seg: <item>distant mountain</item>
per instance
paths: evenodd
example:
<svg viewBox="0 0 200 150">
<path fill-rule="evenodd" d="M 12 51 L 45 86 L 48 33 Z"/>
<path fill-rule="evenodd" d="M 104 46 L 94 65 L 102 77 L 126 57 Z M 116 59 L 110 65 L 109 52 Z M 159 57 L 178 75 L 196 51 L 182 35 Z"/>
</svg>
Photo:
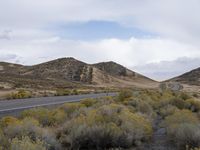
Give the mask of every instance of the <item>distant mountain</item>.
<svg viewBox="0 0 200 150">
<path fill-rule="evenodd" d="M 179 76 L 172 79 L 170 79 L 170 81 L 174 81 L 179 82 L 185 84 L 191 85 L 195 85 L 200 86 L 200 68 L 196 68 L 198 69 L 195 69 L 184 74 Z"/>
<path fill-rule="evenodd" d="M 86 86 L 111 87 L 154 87 L 157 83 L 157 82 L 130 70 L 114 62 L 106 62 L 94 64 L 88 64 L 70 57 L 71 58 L 62 58 L 32 66 L 25 66 L 21 65 L 2 62 L 0 64 L 0 82 L 4 83 L 8 83 L 16 87 L 26 87 L 39 88 L 50 87 L 48 88 L 57 87 L 61 87 Z"/>
</svg>

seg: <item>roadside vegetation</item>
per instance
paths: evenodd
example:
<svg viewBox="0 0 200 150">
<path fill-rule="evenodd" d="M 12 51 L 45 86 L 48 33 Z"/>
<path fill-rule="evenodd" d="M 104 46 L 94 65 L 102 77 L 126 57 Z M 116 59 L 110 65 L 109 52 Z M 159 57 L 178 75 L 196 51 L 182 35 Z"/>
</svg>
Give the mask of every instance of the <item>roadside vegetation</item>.
<svg viewBox="0 0 200 150">
<path fill-rule="evenodd" d="M 148 149 L 154 141 L 154 131 L 160 128 L 165 129 L 164 135 L 166 144 L 171 145 L 176 149 L 185 150 L 183 149 L 191 150 L 200 148 L 200 102 L 198 96 L 192 94 L 188 94 L 180 92 L 174 92 L 166 90 L 161 92 L 153 90 L 122 90 L 117 97 L 106 97 L 98 99 L 85 99 L 78 103 L 67 103 L 53 109 L 41 108 L 37 108 L 26 110 L 17 118 L 9 116 L 5 117 L 0 120 L 0 150 L 57 150 L 102 149 L 111 149 L 115 148 L 126 149 Z"/>
</svg>

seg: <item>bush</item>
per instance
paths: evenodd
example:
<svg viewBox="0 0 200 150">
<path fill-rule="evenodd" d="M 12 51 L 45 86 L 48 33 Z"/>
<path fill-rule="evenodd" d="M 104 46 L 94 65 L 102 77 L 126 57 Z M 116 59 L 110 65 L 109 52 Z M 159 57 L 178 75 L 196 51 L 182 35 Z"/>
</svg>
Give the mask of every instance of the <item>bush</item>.
<svg viewBox="0 0 200 150">
<path fill-rule="evenodd" d="M 30 98 L 32 97 L 32 94 L 30 92 L 23 90 L 19 90 L 18 92 L 9 94 L 7 97 L 7 99 L 17 99 Z"/>
<path fill-rule="evenodd" d="M 73 113 L 77 111 L 81 108 L 85 107 L 85 105 L 78 103 L 65 103 L 67 104 L 63 104 L 60 108 L 62 110 L 69 116 L 73 114 Z"/>
<path fill-rule="evenodd" d="M 200 147 L 200 126 L 195 124 L 187 123 L 183 123 L 182 125 L 181 123 L 177 129 L 172 132 L 174 132 L 173 135 L 173 139 L 175 143 L 176 143 L 179 148 L 183 148 L 187 146 L 190 148 Z"/>
<path fill-rule="evenodd" d="M 185 100 L 178 98 L 174 98 L 173 100 L 172 98 L 171 104 L 175 106 L 180 109 L 184 109 L 185 108 L 187 104 Z"/>
<path fill-rule="evenodd" d="M 22 139 L 20 139 L 16 138 L 12 139 L 11 144 L 11 150 L 47 150 L 45 146 L 44 145 L 44 144 L 41 140 L 37 139 L 36 141 L 32 141 L 29 137 L 25 136 L 26 137 L 22 137 Z"/>
<path fill-rule="evenodd" d="M 62 109 L 55 109 L 51 111 L 49 109 L 43 108 L 33 108 L 35 109 L 26 110 L 21 113 L 21 118 L 30 117 L 34 118 L 39 121 L 40 124 L 44 126 L 54 126 L 59 124 L 63 122 L 67 117 L 65 113 Z"/>
<path fill-rule="evenodd" d="M 25 118 L 18 124 L 11 124 L 4 129 L 5 134 L 7 137 L 11 139 L 16 137 L 21 138 L 24 136 L 28 136 L 32 138 L 33 140 L 37 138 L 37 134 L 39 133 L 39 122 L 36 120 L 32 118 Z"/>
<path fill-rule="evenodd" d="M 8 127 L 4 129 L 5 135 L 7 137 L 12 140 L 14 138 L 22 139 L 22 138 L 26 136 L 30 138 L 33 141 L 37 141 L 35 140 L 39 139 L 45 142 L 44 145 L 49 149 L 58 149 L 60 146 L 56 139 L 56 137 L 54 133 L 51 129 L 47 128 L 41 128 L 38 121 L 32 118 L 24 118 L 21 122 L 21 123 L 17 125 L 13 124 L 8 126 Z"/>
<path fill-rule="evenodd" d="M 195 114 L 188 110 L 181 110 L 176 112 L 172 115 L 167 117 L 166 118 L 163 124 L 167 129 L 167 133 L 168 137 L 176 143 L 178 147 L 182 147 L 183 148 L 187 145 L 190 147 L 194 147 L 199 146 L 200 142 L 200 131 L 199 120 Z"/>
<path fill-rule="evenodd" d="M 56 90 L 55 96 L 64 96 L 71 95 L 71 91 L 69 90 L 63 89 L 60 89 Z"/>
<path fill-rule="evenodd" d="M 121 90 L 119 93 L 118 98 L 120 101 L 124 101 L 129 98 L 133 96 L 133 91 L 129 90 Z"/>
<path fill-rule="evenodd" d="M 187 104 L 188 109 L 189 109 L 194 112 L 199 112 L 200 110 L 200 101 L 198 100 L 193 99 L 190 99 L 186 100 L 186 101 L 188 105 Z"/>
<path fill-rule="evenodd" d="M 0 121 L 0 127 L 3 128 L 7 127 L 8 126 L 14 124 L 19 124 L 20 122 L 17 118 L 9 116 L 5 117 L 3 117 Z"/>
<path fill-rule="evenodd" d="M 199 123 L 199 119 L 198 118 L 195 114 L 188 110 L 180 110 L 174 113 L 174 114 L 167 117 L 166 118 L 163 123 L 165 126 L 165 127 L 169 128 L 174 127 L 177 125 L 181 124 L 182 123 L 187 123 L 189 122 L 193 124 L 197 124 Z"/>
<path fill-rule="evenodd" d="M 172 115 L 179 110 L 177 107 L 170 104 L 165 106 L 161 108 L 160 107 L 159 114 L 164 118 L 168 116 Z"/>
<path fill-rule="evenodd" d="M 85 105 L 86 107 L 90 107 L 96 103 L 97 101 L 94 99 L 85 99 L 81 101 L 81 104 Z"/>
<path fill-rule="evenodd" d="M 9 149 L 10 148 L 8 139 L 6 138 L 2 130 L 0 128 L 0 150 Z"/>
<path fill-rule="evenodd" d="M 64 126 L 58 133 L 58 138 L 59 140 L 65 148 L 78 149 L 96 149 L 100 148 L 104 149 L 106 148 L 123 147 L 125 148 L 130 147 L 139 143 L 143 140 L 148 140 L 152 133 L 152 128 L 150 122 L 142 116 L 138 114 L 132 113 L 127 109 L 123 106 L 115 104 L 110 104 L 112 105 L 103 106 L 97 109 L 88 110 L 85 115 L 81 114 L 75 118 L 71 120 L 66 122 Z"/>
</svg>

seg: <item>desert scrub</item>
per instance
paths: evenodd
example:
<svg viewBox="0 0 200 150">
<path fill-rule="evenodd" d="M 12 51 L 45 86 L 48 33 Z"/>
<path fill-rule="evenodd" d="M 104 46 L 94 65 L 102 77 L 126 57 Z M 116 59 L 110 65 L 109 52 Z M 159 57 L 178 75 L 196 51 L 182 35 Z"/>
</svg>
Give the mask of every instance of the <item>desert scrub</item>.
<svg viewBox="0 0 200 150">
<path fill-rule="evenodd" d="M 5 116 L 7 117 L 3 117 L 0 121 L 0 127 L 3 128 L 4 128 L 12 124 L 19 124 L 20 122 L 21 121 L 16 118 L 11 116 Z"/>
<path fill-rule="evenodd" d="M 22 112 L 20 117 L 22 118 L 31 117 L 39 121 L 39 123 L 43 126 L 54 126 L 59 124 L 63 122 L 66 118 L 67 117 L 64 111 L 65 110 L 59 109 L 55 109 L 51 111 L 49 109 L 43 108 L 32 108 L 34 109 L 26 110 Z"/>
<path fill-rule="evenodd" d="M 90 107 L 94 105 L 94 104 L 98 102 L 94 99 L 88 99 L 90 98 L 82 100 L 81 101 L 80 103 L 86 106 L 86 107 Z"/>
<path fill-rule="evenodd" d="M 82 114 L 66 122 L 62 128 L 59 131 L 57 136 L 62 145 L 66 148 L 71 149 L 95 149 L 102 148 L 100 149 L 121 147 L 126 148 L 139 144 L 143 141 L 149 139 L 152 133 L 151 123 L 145 118 L 142 115 L 130 112 L 129 110 L 122 105 L 110 104 L 111 105 L 102 106 L 97 109 L 89 109 L 86 114 Z"/>
<path fill-rule="evenodd" d="M 133 95 L 133 91 L 131 90 L 126 89 L 128 90 L 121 90 L 119 93 L 118 97 L 119 101 L 124 101 L 132 97 Z"/>
<path fill-rule="evenodd" d="M 196 99 L 191 98 L 187 100 L 186 99 L 187 107 L 187 108 L 194 112 L 199 112 L 200 110 L 200 101 Z"/>
<path fill-rule="evenodd" d="M 20 99 L 27 98 L 31 98 L 32 96 L 31 92 L 23 90 L 19 90 L 18 92 L 14 92 L 10 94 L 7 95 L 7 99 Z"/>
<path fill-rule="evenodd" d="M 167 134 L 170 140 L 174 141 L 177 145 L 179 149 L 183 148 L 187 145 L 190 147 L 199 147 L 200 145 L 200 131 L 199 120 L 195 114 L 188 110 L 180 110 L 174 113 L 174 114 L 167 117 L 166 118 L 163 123 L 167 130 Z"/>
<path fill-rule="evenodd" d="M 169 104 L 165 106 L 164 106 L 159 109 L 159 114 L 164 118 L 168 116 L 172 115 L 179 110 L 177 107 L 170 104 Z"/>
<path fill-rule="evenodd" d="M 71 95 L 71 91 L 66 89 L 59 89 L 57 90 L 56 91 L 55 96 L 64 96 Z"/>
<path fill-rule="evenodd" d="M 11 148 L 9 149 L 14 150 L 47 150 L 45 146 L 44 145 L 43 141 L 42 141 L 38 139 L 35 140 L 37 141 L 32 141 L 29 137 L 25 136 L 26 137 L 22 137 L 22 139 L 15 138 L 11 140 Z"/>
</svg>

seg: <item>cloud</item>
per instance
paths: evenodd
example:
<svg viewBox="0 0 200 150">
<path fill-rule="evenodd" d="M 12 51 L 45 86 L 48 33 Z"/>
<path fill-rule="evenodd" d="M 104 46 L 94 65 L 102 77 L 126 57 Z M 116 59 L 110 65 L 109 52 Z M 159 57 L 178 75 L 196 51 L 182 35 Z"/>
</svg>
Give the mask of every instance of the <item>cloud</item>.
<svg viewBox="0 0 200 150">
<path fill-rule="evenodd" d="M 146 64 L 154 62 L 159 62 L 165 60 L 171 61 L 175 60 L 180 57 L 189 57 L 191 58 L 196 57 L 200 57 L 200 53 L 199 48 L 191 45 L 163 38 L 141 38 L 143 39 L 133 37 L 129 39 L 105 39 L 93 41 L 87 41 L 67 40 L 60 37 L 50 37 L 42 36 L 39 38 L 36 36 L 35 38 L 31 39 L 22 38 L 21 40 L 15 39 L 8 41 L 0 41 L 0 53 L 13 53 L 21 57 L 21 63 L 28 64 L 34 64 L 45 61 L 53 59 L 60 57 L 66 57 L 71 56 L 80 59 L 89 63 L 95 63 L 101 61 L 108 61 L 112 60 L 122 64 L 128 67 L 137 66 L 141 64 Z"/>
<path fill-rule="evenodd" d="M 0 55 L 14 54 L 18 57 L 21 63 L 28 64 L 33 64 L 60 57 L 69 56 L 75 57 L 84 61 L 91 63 L 102 61 L 112 60 L 122 64 L 128 67 L 137 66 L 145 66 L 137 68 L 139 72 L 145 72 L 145 68 L 146 64 L 150 64 L 154 66 L 152 73 L 147 73 L 151 76 L 157 78 L 163 78 L 171 77 L 171 75 L 163 75 L 162 71 L 156 71 L 156 62 L 162 64 L 163 68 L 170 62 L 176 66 L 176 58 L 185 57 L 192 61 L 195 57 L 200 59 L 200 46 L 199 42 L 200 36 L 200 8 L 199 10 L 200 1 L 196 0 L 169 0 L 165 1 L 155 0 L 103 0 L 78 0 L 74 1 L 68 0 L 44 0 L 40 1 L 36 0 L 0 0 L 1 9 L 0 10 L 0 32 L 0 47 Z M 127 30 L 131 28 L 140 31 L 145 31 L 146 35 L 152 34 L 157 36 L 137 38 L 136 33 L 131 33 Z M 90 25 L 85 32 L 79 32 L 80 26 L 78 28 L 68 27 L 74 23 Z M 96 22 L 102 28 L 96 28 L 92 32 L 90 22 Z M 102 27 L 102 22 L 110 22 L 119 26 L 106 25 L 105 31 Z M 96 35 L 90 34 L 96 30 L 103 31 Z M 1 60 L 15 61 L 15 59 L 3 58 L 0 57 Z M 66 36 L 65 31 L 70 31 L 72 36 Z M 78 34 L 88 34 L 75 39 Z M 66 25 L 60 32 L 59 25 Z M 175 70 L 171 73 L 174 75 L 180 73 Z M 59 28 L 55 30 L 51 29 L 52 25 Z M 189 67 L 193 68 L 193 63 L 189 63 Z M 126 33 L 123 37 L 121 32 Z M 8 28 L 12 33 L 6 31 Z M 186 71 L 182 68 L 180 72 Z M 159 76 L 154 75 L 159 73 Z"/>
<path fill-rule="evenodd" d="M 128 26 L 132 26 L 158 33 L 159 35 L 173 38 L 177 40 L 182 40 L 186 42 L 191 42 L 197 44 L 200 34 L 199 28 L 200 24 L 200 17 L 199 15 L 200 11 L 198 6 L 200 5 L 200 1 L 196 0 L 170 0 L 166 1 L 154 0 L 143 0 L 139 1 L 135 0 L 85 0 L 84 2 L 81 0 L 72 1 L 68 0 L 45 0 L 41 1 L 29 0 L 10 0 L 4 1 L 0 1 L 1 6 L 0 15 L 1 27 L 4 28 L 8 27 L 13 28 L 37 28 L 46 27 L 50 24 L 57 23 L 69 23 L 74 21 L 77 22 L 86 22 L 92 20 L 103 20 L 117 22 L 123 25 Z M 9 11 L 12 10 L 12 13 Z"/>
<path fill-rule="evenodd" d="M 10 38 L 10 34 L 13 32 L 10 30 L 5 30 L 1 32 L 0 35 L 0 39 L 3 39 L 10 40 L 11 36 Z"/>
</svg>

